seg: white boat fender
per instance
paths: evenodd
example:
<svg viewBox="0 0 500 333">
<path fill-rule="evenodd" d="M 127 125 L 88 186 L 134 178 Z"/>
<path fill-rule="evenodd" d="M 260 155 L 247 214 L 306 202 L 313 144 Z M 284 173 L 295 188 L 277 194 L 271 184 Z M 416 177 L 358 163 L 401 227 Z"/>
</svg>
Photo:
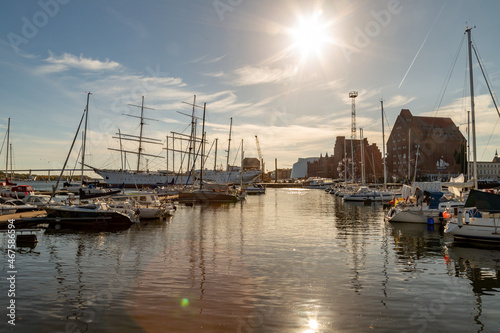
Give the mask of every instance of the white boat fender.
<svg viewBox="0 0 500 333">
<path fill-rule="evenodd" d="M 464 215 L 462 211 L 458 211 L 457 218 L 457 225 L 461 228 L 463 225 Z"/>
<path fill-rule="evenodd" d="M 468 212 L 466 212 L 465 217 L 465 224 L 468 225 L 470 221 L 470 216 Z"/>
</svg>

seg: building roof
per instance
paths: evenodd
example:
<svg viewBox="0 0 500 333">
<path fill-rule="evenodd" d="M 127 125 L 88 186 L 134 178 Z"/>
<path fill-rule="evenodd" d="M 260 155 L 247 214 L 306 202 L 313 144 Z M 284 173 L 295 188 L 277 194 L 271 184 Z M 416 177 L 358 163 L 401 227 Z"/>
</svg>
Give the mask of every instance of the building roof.
<svg viewBox="0 0 500 333">
<path fill-rule="evenodd" d="M 431 135 L 442 135 L 444 134 L 453 138 L 455 136 L 455 140 L 461 141 L 465 140 L 463 135 L 450 117 L 413 116 L 409 109 L 402 109 L 401 112 L 395 123 L 402 122 L 406 123 L 410 128 L 416 128 L 420 130 L 420 135 L 424 137 Z M 418 133 L 411 133 L 414 135 Z"/>
</svg>

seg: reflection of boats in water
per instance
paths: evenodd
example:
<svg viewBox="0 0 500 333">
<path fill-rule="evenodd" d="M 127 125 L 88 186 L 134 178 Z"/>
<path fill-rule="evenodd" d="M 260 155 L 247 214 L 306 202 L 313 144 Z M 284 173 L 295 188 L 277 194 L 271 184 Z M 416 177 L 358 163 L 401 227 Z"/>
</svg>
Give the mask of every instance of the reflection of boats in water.
<svg viewBox="0 0 500 333">
<path fill-rule="evenodd" d="M 475 248 L 470 246 L 458 245 L 455 244 L 447 248 L 446 253 L 448 260 L 448 264 L 454 263 L 455 275 L 467 277 L 471 282 L 474 293 L 479 296 L 485 294 L 499 293 L 500 289 L 500 253 L 497 249 L 489 248 Z"/>
<path fill-rule="evenodd" d="M 404 223 L 391 223 L 392 232 L 393 238 L 394 236 L 395 249 L 398 254 L 405 257 L 409 255 L 419 257 L 431 255 L 433 256 L 442 254 L 442 231 L 437 229 L 435 230 L 433 225 L 430 226 L 418 224 Z"/>
</svg>

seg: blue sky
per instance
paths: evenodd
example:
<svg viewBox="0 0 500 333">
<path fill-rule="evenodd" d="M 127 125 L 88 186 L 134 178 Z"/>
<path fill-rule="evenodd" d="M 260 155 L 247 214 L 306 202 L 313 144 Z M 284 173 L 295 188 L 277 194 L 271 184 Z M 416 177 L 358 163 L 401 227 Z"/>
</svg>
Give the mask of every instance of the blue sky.
<svg viewBox="0 0 500 333">
<path fill-rule="evenodd" d="M 164 1 L 102 1 L 43 0 L 39 1 L 3 1 L 0 5 L 0 84 L 2 141 L 9 116 L 15 169 L 62 167 L 86 102 L 85 91 L 91 91 L 87 162 L 95 167 L 115 168 L 120 166 L 120 154 L 106 149 L 120 145 L 113 137 L 117 131 L 138 135 L 139 121 L 122 114 L 139 115 L 139 111 L 127 104 L 140 104 L 143 95 L 146 106 L 156 109 L 146 111 L 146 116 L 159 121 L 147 121 L 145 135 L 162 140 L 172 131 L 189 134 L 189 118 L 177 112 L 191 113 L 190 104 L 195 94 L 199 104 L 207 103 L 207 136 L 210 144 L 218 137 L 218 165 L 225 163 L 230 117 L 234 118 L 231 162 L 240 160 L 235 155 L 243 138 L 245 156 L 258 156 L 254 136 L 258 136 L 267 168 L 271 170 L 277 157 L 279 167 L 290 167 L 300 157 L 309 157 L 332 152 L 336 136 L 351 136 L 351 110 L 350 91 L 358 91 L 356 128 L 362 128 L 370 143 L 382 144 L 380 98 L 384 99 L 388 127 L 392 126 L 401 109 L 408 108 L 415 115 L 450 117 L 459 125 L 467 122 L 466 110 L 470 110 L 465 42 L 458 53 L 467 26 L 476 26 L 472 35 L 494 90 L 500 87 L 500 70 L 498 62 L 500 23 L 496 17 L 500 10 L 499 1 L 418 1 L 404 0 L 372 1 L 279 1 L 222 0 Z M 494 108 L 478 67 L 475 65 L 476 115 L 478 134 L 478 159 L 490 161 L 500 145 L 499 116 Z M 149 158 L 148 169 L 166 169 L 165 159 Z M 160 147 L 146 147 L 146 153 L 165 154 Z M 5 147 L 0 161 L 2 170 L 5 164 Z M 309 21 L 317 24 L 309 30 L 304 28 Z M 136 149 L 132 143 L 126 143 L 127 150 Z M 75 164 L 76 151 L 69 166 Z M 129 157 L 129 164 L 134 167 L 133 157 Z"/>
</svg>

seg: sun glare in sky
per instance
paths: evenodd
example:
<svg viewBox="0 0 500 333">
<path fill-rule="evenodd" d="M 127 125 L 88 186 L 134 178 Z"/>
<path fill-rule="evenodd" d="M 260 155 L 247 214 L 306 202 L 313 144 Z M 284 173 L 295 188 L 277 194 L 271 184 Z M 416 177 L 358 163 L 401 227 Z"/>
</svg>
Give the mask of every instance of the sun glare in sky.
<svg viewBox="0 0 500 333">
<path fill-rule="evenodd" d="M 329 24 L 325 23 L 321 18 L 322 11 L 310 17 L 301 17 L 297 26 L 289 31 L 293 41 L 292 48 L 299 51 L 304 59 L 306 58 L 311 54 L 321 55 L 322 51 L 326 44 L 333 43 L 328 30 Z"/>
</svg>

